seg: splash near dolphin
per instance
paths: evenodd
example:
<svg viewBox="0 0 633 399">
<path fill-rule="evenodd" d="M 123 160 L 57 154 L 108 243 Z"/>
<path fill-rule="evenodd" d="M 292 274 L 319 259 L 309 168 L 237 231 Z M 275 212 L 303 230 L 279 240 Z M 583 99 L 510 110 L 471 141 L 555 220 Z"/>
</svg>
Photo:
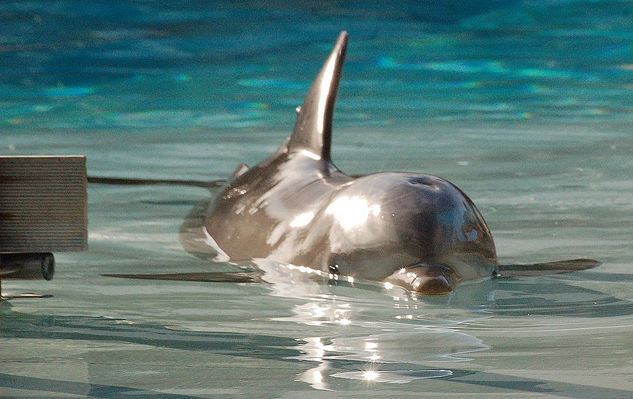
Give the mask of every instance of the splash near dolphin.
<svg viewBox="0 0 633 399">
<path fill-rule="evenodd" d="M 595 267 L 599 262 L 587 259 L 525 265 L 499 265 L 494 242 L 489 228 L 473 202 L 455 185 L 437 176 L 409 173 L 378 173 L 356 177 L 347 175 L 337 168 L 331 160 L 331 144 L 334 107 L 345 58 L 348 36 L 346 32 L 341 32 L 329 56 L 297 111 L 297 119 L 292 134 L 275 153 L 254 167 L 239 166 L 214 200 L 196 206 L 181 227 L 180 241 L 187 251 L 198 256 L 226 262 L 269 260 L 312 270 L 326 275 L 385 282 L 424 294 L 443 294 L 454 290 L 458 283 L 492 277 L 561 273 Z M 114 275 L 120 277 L 194 281 L 241 282 L 261 282 L 259 274 L 239 273 L 196 273 L 132 275 Z M 129 184 L 155 184 L 168 182 L 160 180 L 146 182 L 134 180 Z"/>
</svg>

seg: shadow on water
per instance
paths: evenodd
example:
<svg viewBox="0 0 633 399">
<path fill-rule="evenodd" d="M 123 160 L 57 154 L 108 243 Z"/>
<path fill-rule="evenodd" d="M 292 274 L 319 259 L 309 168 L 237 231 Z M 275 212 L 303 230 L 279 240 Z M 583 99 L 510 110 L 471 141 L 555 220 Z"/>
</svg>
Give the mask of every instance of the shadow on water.
<svg viewBox="0 0 633 399">
<path fill-rule="evenodd" d="M 45 393 L 55 392 L 60 394 L 79 395 L 90 397 L 107 398 L 117 398 L 134 396 L 138 397 L 159 396 L 162 398 L 197 398 L 194 396 L 169 394 L 162 392 L 111 385 L 106 385 L 39 378 L 22 376 L 0 373 L 0 387 L 32 391 L 39 391 Z"/>
<path fill-rule="evenodd" d="M 203 351 L 224 355 L 278 360 L 283 361 L 297 356 L 300 352 L 298 348 L 302 341 L 286 337 L 244 333 L 194 332 L 177 330 L 158 325 L 140 324 L 130 324 L 126 321 L 99 317 L 74 316 L 36 315 L 14 312 L 9 302 L 0 302 L 0 338 L 22 340 L 16 345 L 24 345 L 24 340 L 33 339 L 128 343 L 195 352 Z M 111 398 L 127 397 L 132 395 L 145 397 L 158 395 L 167 398 L 193 398 L 198 396 L 170 394 L 149 389 L 140 389 L 122 386 L 87 383 L 24 376 L 0 373 L 0 388 L 10 388 L 22 390 L 81 395 L 90 397 Z"/>
<path fill-rule="evenodd" d="M 449 380 L 456 382 L 490 388 L 498 388 L 511 391 L 515 391 L 553 395 L 564 397 L 584 399 L 603 398 L 621 398 L 630 397 L 631 392 L 623 389 L 598 387 L 589 385 L 569 383 L 519 377 L 495 373 L 481 372 L 473 372 L 465 370 L 454 372 L 453 376 L 448 377 Z"/>
<path fill-rule="evenodd" d="M 492 388 L 499 388 L 514 391 L 555 395 L 573 398 L 628 397 L 630 391 L 613 388 L 605 388 L 578 384 L 574 384 L 517 377 L 494 373 L 480 372 L 473 372 L 465 370 L 460 370 L 445 378 L 454 382 Z M 162 392 L 111 385 L 106 385 L 29 377 L 0 373 L 0 387 L 43 392 L 51 392 L 103 398 L 116 398 L 132 396 L 149 396 L 159 395 L 163 398 L 198 398 L 198 396 L 175 394 L 170 394 Z"/>
<path fill-rule="evenodd" d="M 156 347 L 194 351 L 206 351 L 222 354 L 280 360 L 297 355 L 299 342 L 292 338 L 257 334 L 202 332 L 181 331 L 158 325 L 150 325 L 130 324 L 125 321 L 100 317 L 46 316 L 17 313 L 10 310 L 10 305 L 4 303 L 0 306 L 2 321 L 0 337 L 5 338 L 105 341 L 112 341 L 145 345 Z"/>
</svg>

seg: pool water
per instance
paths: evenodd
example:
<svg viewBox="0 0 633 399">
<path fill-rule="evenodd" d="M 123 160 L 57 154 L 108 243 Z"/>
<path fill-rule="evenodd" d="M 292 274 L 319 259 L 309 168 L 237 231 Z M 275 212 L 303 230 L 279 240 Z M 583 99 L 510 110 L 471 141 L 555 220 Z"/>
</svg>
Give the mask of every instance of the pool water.
<svg viewBox="0 0 633 399">
<path fill-rule="evenodd" d="M 177 234 L 184 217 L 198 203 L 217 193 L 194 187 L 89 185 L 89 251 L 57 254 L 57 272 L 53 282 L 6 281 L 4 293 L 39 292 L 54 295 L 47 299 L 16 300 L 0 303 L 0 397 L 260 397 L 264 398 L 379 397 L 522 397 L 627 398 L 633 394 L 633 3 L 627 1 L 581 1 L 571 0 L 450 2 L 325 2 L 319 8 L 306 1 L 288 5 L 283 2 L 61 1 L 3 2 L 0 7 L 0 154 L 86 154 L 89 174 L 99 176 L 209 180 L 225 178 L 242 162 L 254 165 L 275 150 L 292 130 L 295 112 L 341 29 L 350 31 L 350 43 L 335 113 L 333 160 L 350 175 L 392 170 L 437 174 L 456 184 L 476 203 L 492 230 L 501 263 L 527 263 L 589 257 L 603 262 L 598 268 L 572 274 L 482 281 L 463 285 L 449 296 L 427 297 L 365 281 L 349 284 L 318 280 L 282 264 L 267 264 L 268 283 L 210 283 L 114 279 L 102 274 L 233 271 L 231 264 L 204 262 L 183 251 Z"/>
</svg>

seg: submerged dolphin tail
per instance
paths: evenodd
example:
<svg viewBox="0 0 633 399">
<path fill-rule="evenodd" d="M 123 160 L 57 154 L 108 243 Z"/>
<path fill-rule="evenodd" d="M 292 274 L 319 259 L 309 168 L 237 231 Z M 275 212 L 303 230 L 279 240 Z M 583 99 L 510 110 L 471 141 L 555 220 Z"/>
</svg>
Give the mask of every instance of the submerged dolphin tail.
<svg viewBox="0 0 633 399">
<path fill-rule="evenodd" d="M 348 36 L 347 32 L 342 31 L 338 37 L 331 53 L 309 90 L 299 110 L 293 133 L 290 140 L 289 151 L 307 150 L 324 160 L 330 161 L 330 153 L 332 130 L 332 121 L 335 102 L 344 62 Z"/>
</svg>

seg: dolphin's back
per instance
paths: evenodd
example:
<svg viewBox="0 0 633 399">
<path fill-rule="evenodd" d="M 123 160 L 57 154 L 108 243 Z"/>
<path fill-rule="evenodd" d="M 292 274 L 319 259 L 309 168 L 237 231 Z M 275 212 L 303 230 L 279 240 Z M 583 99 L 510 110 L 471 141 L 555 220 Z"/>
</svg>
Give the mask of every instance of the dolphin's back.
<svg viewBox="0 0 633 399">
<path fill-rule="evenodd" d="M 239 260 L 271 257 L 279 261 L 292 262 L 297 260 L 293 254 L 307 252 L 301 250 L 301 230 L 309 227 L 320 210 L 341 186 L 354 179 L 343 174 L 330 163 L 323 160 L 313 159 L 303 154 L 297 154 L 282 150 L 274 157 L 240 175 L 219 195 L 210 207 L 205 225 L 207 231 L 231 259 Z"/>
</svg>

